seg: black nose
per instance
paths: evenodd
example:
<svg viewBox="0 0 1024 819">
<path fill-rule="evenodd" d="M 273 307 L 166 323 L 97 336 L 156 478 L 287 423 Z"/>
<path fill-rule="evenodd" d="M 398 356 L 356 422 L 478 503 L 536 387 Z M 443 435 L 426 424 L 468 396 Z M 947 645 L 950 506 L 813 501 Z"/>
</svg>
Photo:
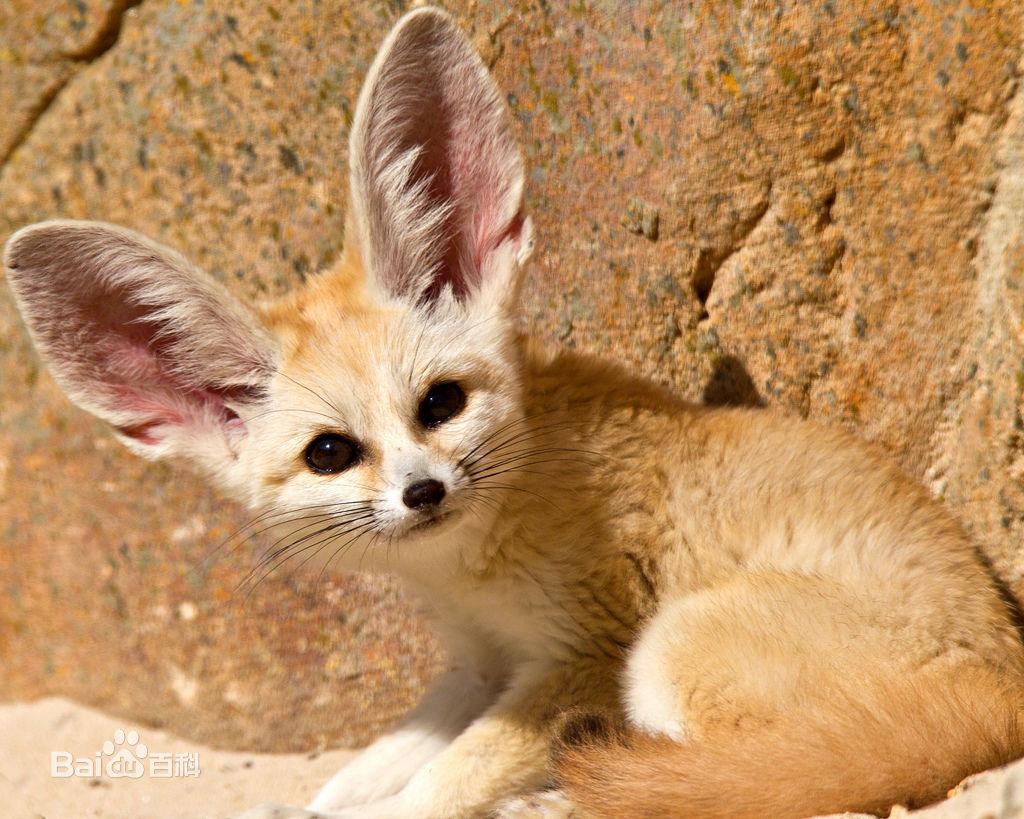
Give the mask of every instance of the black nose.
<svg viewBox="0 0 1024 819">
<path fill-rule="evenodd" d="M 424 506 L 440 504 L 446 493 L 444 484 L 434 479 L 424 479 L 411 484 L 404 490 L 403 501 L 406 506 L 412 509 L 417 509 Z"/>
</svg>

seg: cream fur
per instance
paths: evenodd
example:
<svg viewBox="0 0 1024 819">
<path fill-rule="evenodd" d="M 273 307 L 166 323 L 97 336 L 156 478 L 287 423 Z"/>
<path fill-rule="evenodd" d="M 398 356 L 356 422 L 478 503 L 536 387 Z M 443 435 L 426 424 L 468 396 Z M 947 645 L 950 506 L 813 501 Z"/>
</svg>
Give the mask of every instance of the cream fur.
<svg viewBox="0 0 1024 819">
<path fill-rule="evenodd" d="M 8 277 L 40 352 L 74 401 L 109 421 L 138 452 L 191 462 L 250 505 L 283 521 L 281 564 L 398 572 L 421 601 L 451 651 L 453 668 L 401 728 L 371 745 L 324 788 L 310 809 L 335 817 L 569 816 L 572 800 L 595 815 L 778 815 L 868 809 L 933 800 L 965 774 L 1024 752 L 1019 722 L 1024 693 L 1024 650 L 992 578 L 952 518 L 878 454 L 838 432 L 760 411 L 714 410 L 691 405 L 613 365 L 567 352 L 549 352 L 519 334 L 515 307 L 532 231 L 522 207 L 523 172 L 499 93 L 456 25 L 443 13 L 423 8 L 404 17 L 383 46 L 364 87 L 351 136 L 352 188 L 349 240 L 341 265 L 275 305 L 247 309 L 175 254 L 121 228 L 91 223 L 47 223 L 17 232 L 4 251 Z M 306 446 L 325 431 L 356 442 L 360 455 L 344 472 L 320 475 L 305 463 Z M 416 409 L 432 386 L 460 384 L 466 405 L 436 427 L 423 427 Z M 429 509 L 409 507 L 404 490 L 423 479 L 444 484 L 444 499 Z M 627 730 L 577 720 L 555 741 L 567 710 L 602 711 Z M 309 816 L 303 809 L 265 806 L 252 815 Z M 109 316 L 99 297 L 112 291 L 125 305 Z M 70 293 L 75 308 L 63 313 L 51 307 Z M 72 321 L 74 341 L 61 341 L 60 326 Z M 530 795 L 558 780 L 565 792 Z M 930 749 L 941 749 L 941 764 L 926 763 Z M 892 759 L 875 765 L 883 745 Z"/>
</svg>

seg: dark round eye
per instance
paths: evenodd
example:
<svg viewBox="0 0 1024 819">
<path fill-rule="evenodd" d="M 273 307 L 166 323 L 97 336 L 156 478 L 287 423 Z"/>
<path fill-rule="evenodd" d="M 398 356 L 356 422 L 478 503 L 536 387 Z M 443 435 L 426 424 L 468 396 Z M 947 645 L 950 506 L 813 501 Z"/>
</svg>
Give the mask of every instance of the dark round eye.
<svg viewBox="0 0 1024 819">
<path fill-rule="evenodd" d="M 429 428 L 436 426 L 446 421 L 460 412 L 465 404 L 465 393 L 459 385 L 453 382 L 446 382 L 434 385 L 427 392 L 419 406 L 418 417 L 422 425 Z"/>
<path fill-rule="evenodd" d="M 359 448 L 353 441 L 341 435 L 334 433 L 324 433 L 313 439 L 306 449 L 305 454 L 306 462 L 313 471 L 323 474 L 333 474 L 341 472 L 353 465 L 359 456 Z"/>
</svg>

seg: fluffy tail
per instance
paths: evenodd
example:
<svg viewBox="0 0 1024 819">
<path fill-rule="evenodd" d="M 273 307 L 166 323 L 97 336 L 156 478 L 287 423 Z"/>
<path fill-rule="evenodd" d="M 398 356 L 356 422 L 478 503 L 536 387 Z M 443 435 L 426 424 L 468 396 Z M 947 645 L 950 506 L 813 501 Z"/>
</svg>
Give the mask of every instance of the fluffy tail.
<svg viewBox="0 0 1024 819">
<path fill-rule="evenodd" d="M 1011 761 L 1024 753 L 1023 693 L 986 672 L 961 675 L 952 686 L 892 684 L 859 690 L 855 702 L 840 693 L 826 705 L 748 731 L 741 727 L 714 739 L 684 744 L 619 727 L 602 717 L 577 713 L 567 720 L 553 754 L 556 779 L 573 801 L 589 815 L 619 819 L 665 817 L 801 817 L 849 811 L 887 814 L 894 803 L 913 808 L 942 799 L 964 776 Z"/>
</svg>

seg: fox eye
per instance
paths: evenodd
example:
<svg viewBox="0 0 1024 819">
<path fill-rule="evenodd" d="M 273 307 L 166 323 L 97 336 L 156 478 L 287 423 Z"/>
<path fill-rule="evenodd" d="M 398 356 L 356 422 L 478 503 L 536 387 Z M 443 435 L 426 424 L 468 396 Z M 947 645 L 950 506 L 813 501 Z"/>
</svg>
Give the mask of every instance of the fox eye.
<svg viewBox="0 0 1024 819">
<path fill-rule="evenodd" d="M 434 427 L 446 421 L 460 412 L 465 404 L 465 393 L 457 383 L 451 382 L 445 382 L 434 385 L 429 389 L 419 405 L 418 418 L 422 425 L 427 428 Z"/>
<path fill-rule="evenodd" d="M 309 467 L 315 472 L 322 474 L 333 474 L 342 472 L 354 464 L 359 457 L 359 449 L 356 443 L 341 435 L 334 433 L 325 433 L 315 437 L 305 450 L 305 460 Z"/>
</svg>

